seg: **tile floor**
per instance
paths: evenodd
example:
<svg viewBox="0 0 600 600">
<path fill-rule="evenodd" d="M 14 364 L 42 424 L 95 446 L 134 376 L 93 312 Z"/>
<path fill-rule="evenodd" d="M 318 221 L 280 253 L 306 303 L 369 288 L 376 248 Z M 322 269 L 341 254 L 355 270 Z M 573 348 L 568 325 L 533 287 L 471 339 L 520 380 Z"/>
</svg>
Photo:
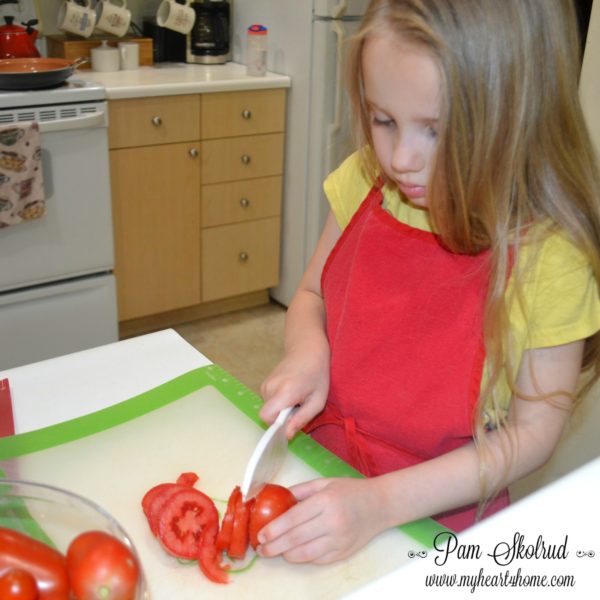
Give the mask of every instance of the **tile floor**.
<svg viewBox="0 0 600 600">
<path fill-rule="evenodd" d="M 258 394 L 261 383 L 283 356 L 283 337 L 285 314 L 285 308 L 276 303 L 266 305 L 187 323 L 173 327 L 181 336 L 212 361 L 227 371 Z"/>
</svg>

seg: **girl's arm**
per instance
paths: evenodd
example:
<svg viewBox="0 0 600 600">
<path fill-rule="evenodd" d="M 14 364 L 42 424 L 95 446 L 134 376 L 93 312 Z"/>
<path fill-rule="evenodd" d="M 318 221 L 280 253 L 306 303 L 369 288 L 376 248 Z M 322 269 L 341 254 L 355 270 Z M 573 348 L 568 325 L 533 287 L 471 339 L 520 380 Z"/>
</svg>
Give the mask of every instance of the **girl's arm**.
<svg viewBox="0 0 600 600">
<path fill-rule="evenodd" d="M 259 549 L 260 554 L 267 556 L 282 554 L 291 562 L 327 563 L 344 558 L 359 549 L 378 533 L 393 526 L 470 504 L 478 500 L 480 494 L 479 455 L 473 442 L 453 451 L 415 466 L 370 479 L 320 479 L 296 486 L 292 490 L 301 502 L 263 529 L 259 537 L 265 542 Z M 561 390 L 567 393 L 553 397 L 552 402 L 514 397 L 505 431 L 492 431 L 487 434 L 490 466 L 486 473 L 489 484 L 509 485 L 543 465 L 553 453 L 570 413 L 571 401 L 568 394 L 574 394 L 579 376 L 584 342 L 579 341 L 556 347 L 530 350 L 525 353 L 517 381 L 518 389 L 527 397 Z M 513 455 L 505 454 L 509 446 Z"/>
<path fill-rule="evenodd" d="M 341 233 L 333 214 L 330 212 L 314 254 L 300 283 L 299 288 L 290 304 L 286 317 L 285 336 L 285 356 L 261 386 L 261 393 L 265 401 L 259 415 L 265 422 L 272 423 L 282 408 L 298 404 L 302 405 L 289 422 L 287 432 L 289 438 L 322 410 L 325 404 L 329 387 L 329 362 L 330 352 L 325 327 L 325 310 L 321 291 L 320 278 L 326 260 Z"/>
</svg>

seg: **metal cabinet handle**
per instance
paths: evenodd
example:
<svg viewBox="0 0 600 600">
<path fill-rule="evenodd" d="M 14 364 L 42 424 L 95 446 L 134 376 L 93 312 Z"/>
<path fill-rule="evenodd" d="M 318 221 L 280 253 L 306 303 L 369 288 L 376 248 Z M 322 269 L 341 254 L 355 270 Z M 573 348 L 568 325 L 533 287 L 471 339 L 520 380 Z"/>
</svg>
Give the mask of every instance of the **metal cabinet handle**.
<svg viewBox="0 0 600 600">
<path fill-rule="evenodd" d="M 199 152 L 197 148 L 191 148 L 189 151 L 189 155 L 193 158 L 197 158 L 199 156 Z"/>
<path fill-rule="evenodd" d="M 250 201 L 248 198 L 244 197 L 240 199 L 240 205 L 244 208 L 246 208 L 250 206 Z"/>
<path fill-rule="evenodd" d="M 159 116 L 154 116 L 151 120 L 152 124 L 157 127 L 161 126 L 162 124 L 162 118 Z"/>
<path fill-rule="evenodd" d="M 243 164 L 247 165 L 251 162 L 251 158 L 249 155 L 245 154 L 243 156 L 242 154 L 241 160 Z"/>
<path fill-rule="evenodd" d="M 249 254 L 243 251 L 239 253 L 239 260 L 242 262 L 247 262 L 249 258 Z"/>
<path fill-rule="evenodd" d="M 252 115 L 251 111 L 247 109 L 244 109 L 241 114 L 243 118 L 243 119 L 247 120 L 251 119 Z"/>
</svg>

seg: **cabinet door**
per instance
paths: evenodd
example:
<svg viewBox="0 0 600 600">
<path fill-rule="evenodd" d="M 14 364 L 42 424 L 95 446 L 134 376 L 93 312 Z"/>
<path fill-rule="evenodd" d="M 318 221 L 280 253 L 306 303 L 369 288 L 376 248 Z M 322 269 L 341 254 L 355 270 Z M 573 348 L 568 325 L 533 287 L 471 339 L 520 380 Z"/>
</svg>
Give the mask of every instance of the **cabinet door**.
<svg viewBox="0 0 600 600">
<path fill-rule="evenodd" d="M 115 239 L 115 270 L 118 291 L 119 319 L 124 320 L 140 317 L 200 303 L 200 182 L 196 145 L 190 143 L 114 150 L 110 152 Z"/>
</svg>

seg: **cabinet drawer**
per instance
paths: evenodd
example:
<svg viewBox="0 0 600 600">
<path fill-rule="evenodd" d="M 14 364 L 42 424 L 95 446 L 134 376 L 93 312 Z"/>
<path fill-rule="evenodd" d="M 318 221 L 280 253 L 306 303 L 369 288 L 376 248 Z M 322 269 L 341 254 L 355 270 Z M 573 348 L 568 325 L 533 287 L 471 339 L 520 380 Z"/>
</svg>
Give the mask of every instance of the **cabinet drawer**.
<svg viewBox="0 0 600 600">
<path fill-rule="evenodd" d="M 191 141 L 199 139 L 200 117 L 200 98 L 196 95 L 182 95 L 169 97 L 156 97 L 127 100 L 115 100 L 109 102 L 109 142 L 110 148 L 119 148 Z"/>
<path fill-rule="evenodd" d="M 250 222 L 227 225 L 202 230 L 202 301 L 209 301 L 272 287 L 278 283 L 279 267 L 279 253 L 280 221 L 279 216 Z"/>
<path fill-rule="evenodd" d="M 283 164 L 283 145 L 284 137 L 283 133 L 204 141 L 201 144 L 201 178 L 203 184 L 208 184 L 277 175 L 281 174 Z"/>
<path fill-rule="evenodd" d="M 266 90 L 217 93 L 203 94 L 201 102 L 201 139 L 207 139 L 264 133 L 279 132 L 284 131 L 285 109 L 285 89 L 272 89 Z"/>
<path fill-rule="evenodd" d="M 282 180 L 280 176 L 236 182 L 207 185 L 202 187 L 202 222 L 204 228 L 280 215 Z"/>
</svg>

